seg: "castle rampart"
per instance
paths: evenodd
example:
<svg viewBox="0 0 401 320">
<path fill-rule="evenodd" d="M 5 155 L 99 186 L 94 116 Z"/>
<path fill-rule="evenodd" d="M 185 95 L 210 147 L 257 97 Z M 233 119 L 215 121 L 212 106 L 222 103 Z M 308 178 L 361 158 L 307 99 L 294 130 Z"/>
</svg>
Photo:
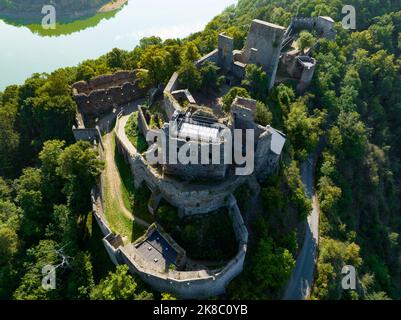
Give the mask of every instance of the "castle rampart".
<svg viewBox="0 0 401 320">
<path fill-rule="evenodd" d="M 130 102 L 146 95 L 148 88 L 140 88 L 136 74 L 138 70 L 134 71 L 120 71 L 110 75 L 103 75 L 92 79 L 87 82 L 81 81 L 73 84 L 73 97 L 77 104 L 79 112 L 81 113 L 84 121 L 85 121 L 87 117 L 95 117 L 110 112 L 112 109 Z"/>
</svg>

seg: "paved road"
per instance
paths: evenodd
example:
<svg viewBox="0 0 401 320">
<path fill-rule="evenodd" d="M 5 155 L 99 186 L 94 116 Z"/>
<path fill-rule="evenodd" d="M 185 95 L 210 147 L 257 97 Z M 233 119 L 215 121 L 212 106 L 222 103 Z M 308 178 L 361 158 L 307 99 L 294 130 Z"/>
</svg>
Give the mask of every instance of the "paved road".
<svg viewBox="0 0 401 320">
<path fill-rule="evenodd" d="M 314 186 L 315 161 L 315 157 L 313 155 L 301 165 L 301 176 L 308 195 L 312 200 L 313 204 L 313 209 L 307 220 L 307 224 L 305 237 L 302 249 L 298 257 L 295 268 L 286 289 L 283 299 L 286 300 L 302 300 L 307 299 L 310 295 L 313 282 L 315 266 L 317 257 L 317 252 L 319 236 L 319 222 L 320 212 L 319 205 Z"/>
</svg>

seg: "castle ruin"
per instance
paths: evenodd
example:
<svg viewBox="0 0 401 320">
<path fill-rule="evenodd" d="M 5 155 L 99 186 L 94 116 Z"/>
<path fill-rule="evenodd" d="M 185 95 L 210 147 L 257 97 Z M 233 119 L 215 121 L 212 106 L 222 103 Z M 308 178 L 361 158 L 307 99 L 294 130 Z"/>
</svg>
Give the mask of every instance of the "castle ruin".
<svg viewBox="0 0 401 320">
<path fill-rule="evenodd" d="M 263 127 L 255 122 L 256 100 L 238 97 L 233 101 L 230 111 L 222 115 L 210 106 L 200 106 L 189 89 L 180 87 L 178 73 L 174 73 L 163 91 L 162 106 L 166 117 L 164 125 L 158 130 L 150 126 L 149 107 L 143 106 L 138 107 L 138 126 L 143 137 L 154 137 L 147 141 L 149 149 L 141 154 L 127 137 L 125 126 L 130 113 L 126 114 L 124 105 L 145 96 L 148 88 L 140 88 L 134 72 L 123 71 L 112 75 L 98 77 L 87 82 L 80 82 L 73 85 L 73 96 L 78 105 L 77 124 L 73 129 L 76 140 L 97 141 L 102 149 L 101 133 L 110 129 L 97 126 L 99 117 L 113 115 L 116 121 L 116 147 L 128 165 L 134 178 L 135 187 L 146 185 L 151 192 L 148 207 L 150 214 L 155 214 L 162 200 L 177 208 L 180 218 L 194 215 L 201 216 L 226 207 L 230 216 L 238 247 L 237 254 L 221 268 L 215 269 L 191 265 L 186 251 L 157 223 L 150 226 L 144 236 L 126 245 L 120 235 L 113 233 L 104 213 L 102 183 L 92 191 L 93 213 L 104 236 L 103 243 L 114 264 L 127 264 L 131 272 L 137 274 L 147 283 L 160 292 L 170 292 L 185 299 L 202 298 L 223 294 L 231 280 L 242 272 L 248 246 L 248 232 L 234 194 L 241 186 L 245 186 L 255 198 L 260 192 L 260 182 L 277 170 L 286 139 L 284 134 L 268 125 Z M 280 80 L 277 74 L 281 65 L 290 79 L 297 79 L 299 92 L 305 90 L 312 80 L 316 62 L 314 58 L 295 49 L 290 51 L 283 50 L 296 39 L 294 34 L 302 29 L 314 29 L 321 36 L 332 38 L 335 34 L 333 27 L 334 21 L 326 17 L 304 19 L 295 18 L 287 29 L 283 27 L 259 20 L 253 21 L 243 50 L 234 50 L 234 40 L 224 33 L 219 35 L 218 48 L 194 63 L 199 68 L 207 61 L 213 62 L 223 70 L 227 79 L 233 77 L 240 81 L 244 79 L 247 65 L 254 64 L 261 66 L 269 75 L 268 91 Z M 224 137 L 222 133 L 228 130 L 252 130 L 254 145 L 254 171 L 247 175 L 236 175 L 234 169 L 241 165 L 234 163 L 228 164 L 224 162 Z M 152 164 L 147 161 L 149 153 L 157 154 L 165 159 L 169 158 L 169 151 L 161 145 L 163 138 L 167 141 L 173 140 L 177 147 L 194 142 L 199 143 L 199 147 L 217 150 L 216 154 L 210 153 L 209 160 L 216 156 L 221 164 L 207 163 L 187 164 L 167 162 Z M 150 93 L 152 103 L 157 89 Z"/>
</svg>

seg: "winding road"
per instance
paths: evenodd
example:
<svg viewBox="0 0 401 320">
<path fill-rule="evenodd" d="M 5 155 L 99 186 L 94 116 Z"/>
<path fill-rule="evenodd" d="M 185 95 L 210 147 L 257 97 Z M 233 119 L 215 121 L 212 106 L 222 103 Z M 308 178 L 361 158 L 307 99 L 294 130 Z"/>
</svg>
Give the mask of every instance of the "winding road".
<svg viewBox="0 0 401 320">
<path fill-rule="evenodd" d="M 305 237 L 302 249 L 299 255 L 290 280 L 286 288 L 283 300 L 304 300 L 309 298 L 313 283 L 315 267 L 318 253 L 319 229 L 320 210 L 317 196 L 315 192 L 315 180 L 316 154 L 312 154 L 301 166 L 301 175 L 307 194 L 312 200 L 313 209 L 307 220 L 307 224 Z"/>
</svg>

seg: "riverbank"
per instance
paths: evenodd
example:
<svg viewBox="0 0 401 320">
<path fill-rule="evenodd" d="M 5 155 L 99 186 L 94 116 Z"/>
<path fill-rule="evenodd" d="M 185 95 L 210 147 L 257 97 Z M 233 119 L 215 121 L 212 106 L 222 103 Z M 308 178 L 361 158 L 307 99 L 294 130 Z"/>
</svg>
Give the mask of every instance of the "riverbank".
<svg viewBox="0 0 401 320">
<path fill-rule="evenodd" d="M 98 10 L 98 13 L 102 13 L 111 12 L 117 10 L 118 10 L 128 3 L 128 0 L 113 0 L 106 4 Z"/>
<path fill-rule="evenodd" d="M 105 0 L 100 2 L 97 6 L 84 6 L 75 8 L 73 7 L 62 7 L 55 5 L 57 22 L 64 24 L 72 23 L 78 20 L 84 20 L 94 16 L 100 13 L 108 13 L 117 11 L 129 2 L 127 0 Z M 5 21 L 8 23 L 16 25 L 29 25 L 42 23 L 41 22 L 44 16 L 42 13 L 42 5 L 34 3 L 36 4 L 23 3 L 25 4 L 17 4 L 12 8 L 0 7 L 0 19 Z"/>
</svg>

